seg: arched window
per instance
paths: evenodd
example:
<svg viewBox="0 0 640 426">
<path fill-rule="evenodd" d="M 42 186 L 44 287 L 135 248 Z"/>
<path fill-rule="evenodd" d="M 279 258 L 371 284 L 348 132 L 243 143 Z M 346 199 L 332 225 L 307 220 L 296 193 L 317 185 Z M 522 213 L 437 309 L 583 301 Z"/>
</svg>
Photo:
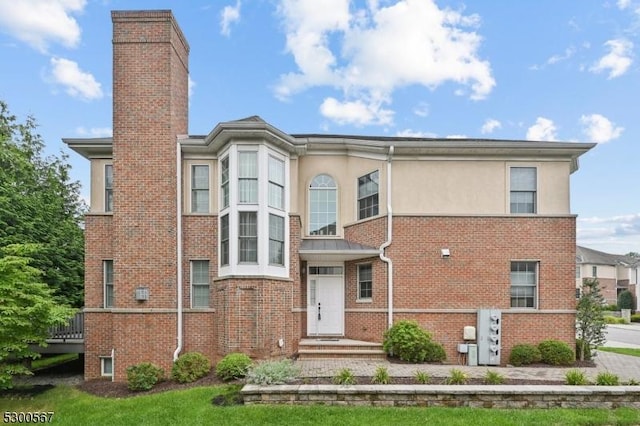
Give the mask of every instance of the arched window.
<svg viewBox="0 0 640 426">
<path fill-rule="evenodd" d="M 309 234 L 318 236 L 327 235 L 336 235 L 337 209 L 337 187 L 333 178 L 326 174 L 319 174 L 311 182 L 309 189 Z"/>
</svg>

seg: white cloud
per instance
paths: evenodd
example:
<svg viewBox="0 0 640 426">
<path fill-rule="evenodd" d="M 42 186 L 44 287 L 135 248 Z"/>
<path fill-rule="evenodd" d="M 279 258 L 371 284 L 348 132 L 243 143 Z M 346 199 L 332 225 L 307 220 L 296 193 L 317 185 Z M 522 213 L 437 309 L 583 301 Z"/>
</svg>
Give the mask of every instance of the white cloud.
<svg viewBox="0 0 640 426">
<path fill-rule="evenodd" d="M 193 94 L 194 88 L 195 88 L 197 84 L 196 83 L 194 80 L 193 81 L 190 75 L 188 77 L 188 95 L 190 99 Z"/>
<path fill-rule="evenodd" d="M 623 254 L 633 251 L 637 252 L 640 251 L 640 213 L 630 214 L 607 217 L 579 217 L 577 221 L 577 236 L 578 244 L 599 250 L 614 254 Z"/>
<path fill-rule="evenodd" d="M 554 55 L 547 59 L 546 63 L 550 65 L 552 65 L 570 58 L 576 53 L 576 51 L 575 47 L 571 46 L 567 48 L 566 48 L 563 54 L 558 54 Z"/>
<path fill-rule="evenodd" d="M 395 89 L 418 84 L 432 90 L 447 82 L 453 82 L 464 87 L 464 93 L 473 99 L 485 98 L 495 85 L 489 62 L 478 57 L 481 38 L 475 31 L 479 21 L 478 15 L 464 16 L 459 12 L 448 9 L 439 9 L 433 0 L 401 0 L 381 7 L 377 1 L 368 1 L 366 9 L 355 9 L 349 0 L 303 1 L 281 0 L 279 9 L 286 31 L 286 48 L 296 62 L 297 70 L 281 76 L 275 90 L 276 97 L 286 99 L 297 93 L 312 87 L 327 86 L 341 90 L 344 100 L 326 99 L 323 104 L 359 106 L 363 116 L 355 120 L 363 124 L 389 124 L 392 113 L 389 107 Z M 338 116 L 327 116 L 334 121 L 353 122 L 355 118 L 345 119 Z M 383 116 L 371 116 L 372 111 Z"/>
<path fill-rule="evenodd" d="M 73 97 L 76 97 L 85 100 L 92 100 L 102 98 L 103 94 L 100 83 L 96 81 L 92 74 L 83 71 L 79 68 L 77 63 L 63 58 L 51 58 L 50 62 L 52 67 L 51 74 L 54 83 L 64 86 L 66 93 Z"/>
<path fill-rule="evenodd" d="M 51 43 L 59 43 L 70 48 L 76 47 L 80 40 L 81 31 L 76 19 L 70 15 L 81 13 L 86 5 L 86 0 L 0 0 L 0 30 L 26 43 L 44 54 Z"/>
<path fill-rule="evenodd" d="M 489 134 L 493 133 L 493 131 L 502 127 L 501 122 L 495 119 L 487 119 L 481 128 L 481 133 L 484 134 Z"/>
<path fill-rule="evenodd" d="M 449 139 L 467 139 L 468 137 L 467 135 L 461 134 L 453 134 L 451 135 L 447 135 L 446 138 Z"/>
<path fill-rule="evenodd" d="M 608 40 L 604 45 L 610 49 L 610 52 L 602 57 L 589 70 L 594 73 L 599 73 L 607 70 L 609 73 L 608 79 L 616 78 L 624 74 L 629 68 L 632 62 L 631 55 L 632 55 L 633 43 L 627 39 L 621 38 L 619 39 Z"/>
<path fill-rule="evenodd" d="M 430 132 L 415 131 L 411 129 L 404 129 L 406 130 L 399 131 L 396 135 L 396 136 L 401 137 L 406 137 L 427 138 L 437 138 L 437 134 Z"/>
<path fill-rule="evenodd" d="M 556 132 L 556 127 L 553 121 L 549 119 L 542 117 L 538 117 L 535 124 L 528 128 L 526 136 L 526 140 L 545 141 L 554 141 L 557 139 Z"/>
<path fill-rule="evenodd" d="M 622 134 L 624 128 L 617 126 L 605 117 L 599 114 L 593 114 L 589 115 L 581 115 L 580 122 L 584 125 L 583 132 L 591 142 L 605 143 L 617 138 Z"/>
<path fill-rule="evenodd" d="M 413 109 L 413 113 L 418 116 L 423 117 L 427 117 L 429 114 L 429 104 L 425 102 L 421 102 Z"/>
<path fill-rule="evenodd" d="M 240 19 L 240 10 L 241 4 L 239 0 L 238 0 L 235 6 L 225 6 L 221 13 L 221 19 L 220 23 L 221 29 L 221 34 L 229 37 L 231 33 L 231 24 L 238 22 Z"/>
<path fill-rule="evenodd" d="M 629 0 L 618 0 L 616 4 L 617 4 L 617 7 L 621 10 L 623 10 L 629 7 L 631 3 L 631 1 Z"/>
<path fill-rule="evenodd" d="M 112 136 L 112 129 L 107 127 L 97 128 L 92 128 L 88 129 L 84 127 L 77 127 L 76 132 L 79 136 L 96 138 L 103 137 L 108 137 Z"/>
<path fill-rule="evenodd" d="M 352 124 L 358 126 L 372 124 L 377 124 L 381 125 L 390 124 L 393 120 L 393 111 L 382 108 L 381 104 L 370 103 L 359 100 L 342 102 L 331 97 L 324 100 L 320 107 L 321 114 L 339 124 Z"/>
</svg>

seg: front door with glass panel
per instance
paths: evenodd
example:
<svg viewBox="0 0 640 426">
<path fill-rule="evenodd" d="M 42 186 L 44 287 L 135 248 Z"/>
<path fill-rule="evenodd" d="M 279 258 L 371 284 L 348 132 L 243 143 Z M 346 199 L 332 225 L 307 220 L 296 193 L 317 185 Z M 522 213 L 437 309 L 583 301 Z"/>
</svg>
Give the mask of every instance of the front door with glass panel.
<svg viewBox="0 0 640 426">
<path fill-rule="evenodd" d="M 336 335 L 344 335 L 344 287 L 343 266 L 309 266 L 307 296 L 308 303 L 307 308 L 307 334 L 311 336 Z"/>
</svg>

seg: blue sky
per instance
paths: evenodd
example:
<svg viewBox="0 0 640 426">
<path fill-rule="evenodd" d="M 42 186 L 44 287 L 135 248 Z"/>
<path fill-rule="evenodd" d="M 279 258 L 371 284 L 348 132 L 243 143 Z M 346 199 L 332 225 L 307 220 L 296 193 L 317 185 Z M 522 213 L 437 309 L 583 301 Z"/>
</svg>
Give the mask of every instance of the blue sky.
<svg viewBox="0 0 640 426">
<path fill-rule="evenodd" d="M 218 122 L 258 115 L 285 132 L 545 140 L 595 142 L 599 145 L 580 159 L 581 169 L 572 176 L 571 212 L 578 214 L 578 244 L 612 253 L 640 252 L 640 188 L 638 176 L 640 157 L 639 76 L 638 57 L 640 50 L 640 0 L 510 1 L 350 0 L 192 0 L 188 1 L 94 0 L 0 0 L 0 54 L 3 59 L 0 97 L 21 121 L 33 114 L 50 153 L 68 152 L 74 178 L 83 183 L 83 196 L 88 197 L 89 163 L 65 147 L 60 138 L 110 136 L 112 116 L 111 10 L 171 8 L 190 44 L 190 134 L 207 134 Z"/>
</svg>

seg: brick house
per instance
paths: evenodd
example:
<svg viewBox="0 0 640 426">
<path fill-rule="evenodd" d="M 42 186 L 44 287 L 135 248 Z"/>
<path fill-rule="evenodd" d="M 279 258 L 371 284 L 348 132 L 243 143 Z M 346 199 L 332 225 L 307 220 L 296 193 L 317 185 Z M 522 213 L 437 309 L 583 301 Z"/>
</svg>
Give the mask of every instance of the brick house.
<svg viewBox="0 0 640 426">
<path fill-rule="evenodd" d="M 449 360 L 455 361 L 464 326 L 475 326 L 480 308 L 494 308 L 502 314 L 502 365 L 514 344 L 554 338 L 574 343 L 575 216 L 569 209 L 570 174 L 578 169 L 578 157 L 592 148 L 592 144 L 509 140 L 439 139 L 308 134 L 287 134 L 256 116 L 217 124 L 208 135 L 188 135 L 188 44 L 170 11 L 114 11 L 113 16 L 113 138 L 65 139 L 66 144 L 91 162 L 91 208 L 86 217 L 85 332 L 85 379 L 108 376 L 117 381 L 126 380 L 125 367 L 148 360 L 168 369 L 177 354 L 198 350 L 215 360 L 239 350 L 259 359 L 296 355 L 302 338 L 337 337 L 380 343 L 384 331 L 396 320 L 415 319 L 444 345 Z"/>
<path fill-rule="evenodd" d="M 607 253 L 581 246 L 577 246 L 576 253 L 576 261 L 577 265 L 576 274 L 576 288 L 581 290 L 584 279 L 597 278 L 600 286 L 601 292 L 607 304 L 617 304 L 617 299 L 620 293 L 625 290 L 629 290 L 634 296 L 637 310 L 638 290 L 637 286 L 640 275 L 640 259 L 624 255 L 620 255 Z"/>
</svg>

